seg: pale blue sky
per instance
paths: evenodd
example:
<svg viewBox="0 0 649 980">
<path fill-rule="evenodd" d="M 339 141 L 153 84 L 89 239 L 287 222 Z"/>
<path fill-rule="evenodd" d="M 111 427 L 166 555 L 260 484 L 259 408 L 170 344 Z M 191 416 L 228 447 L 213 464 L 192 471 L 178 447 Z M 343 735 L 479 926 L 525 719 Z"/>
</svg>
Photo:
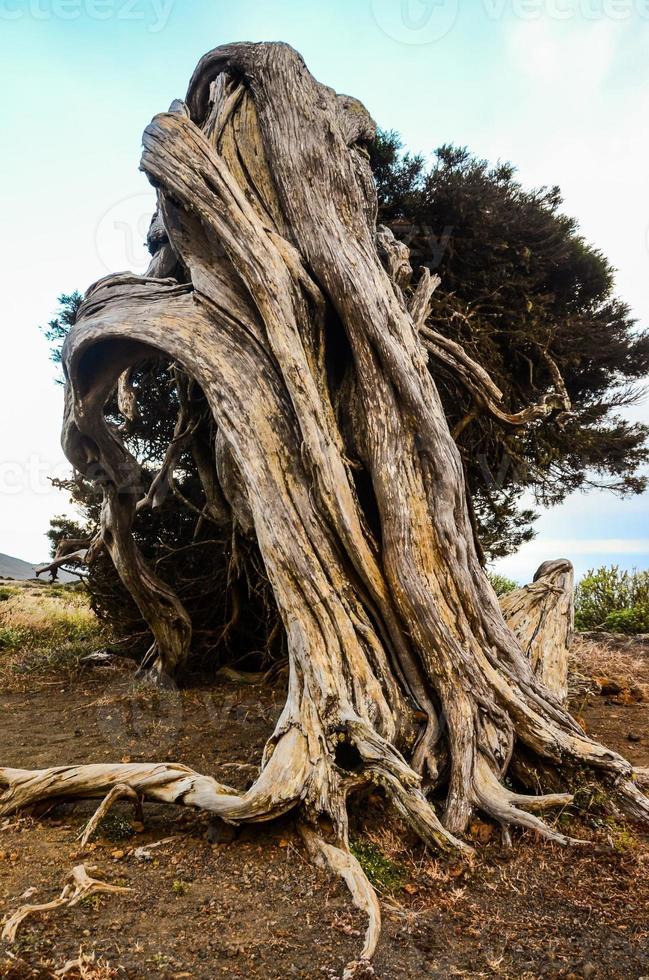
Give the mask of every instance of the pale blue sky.
<svg viewBox="0 0 649 980">
<path fill-rule="evenodd" d="M 64 509 L 64 498 L 50 489 L 46 475 L 67 472 L 59 446 L 61 392 L 53 384 L 47 346 L 36 328 L 54 313 L 57 293 L 85 287 L 109 271 L 144 267 L 143 240 L 151 208 L 152 192 L 138 169 L 141 133 L 152 116 L 183 94 L 196 61 L 209 48 L 231 40 L 286 40 L 300 50 L 317 78 L 362 99 L 382 127 L 399 129 L 408 147 L 426 154 L 443 142 L 466 144 L 482 157 L 514 161 L 525 184 L 558 183 L 564 191 L 567 211 L 579 217 L 584 234 L 607 254 L 618 270 L 618 291 L 632 306 L 641 324 L 649 323 L 648 232 L 649 4 L 644 0 L 337 0 L 325 2 L 253 0 L 0 0 L 0 75 L 4 98 L 0 193 L 2 221 L 2 385 L 0 391 L 0 551 L 38 562 L 46 553 L 44 534 L 51 515 Z M 648 496 L 622 501 L 604 493 L 577 496 L 540 518 L 538 540 L 501 566 L 520 580 L 529 578 L 540 560 L 565 554 L 579 570 L 614 560 L 627 567 L 649 567 Z M 634 416 L 649 418 L 646 402 Z"/>
</svg>

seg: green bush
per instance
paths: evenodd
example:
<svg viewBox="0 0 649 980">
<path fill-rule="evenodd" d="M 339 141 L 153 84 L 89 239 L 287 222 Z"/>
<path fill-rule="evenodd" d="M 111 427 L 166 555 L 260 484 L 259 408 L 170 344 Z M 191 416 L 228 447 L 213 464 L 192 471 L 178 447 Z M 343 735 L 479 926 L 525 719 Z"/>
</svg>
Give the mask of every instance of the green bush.
<svg viewBox="0 0 649 980">
<path fill-rule="evenodd" d="M 649 571 L 623 571 L 616 565 L 589 571 L 578 584 L 575 591 L 575 625 L 578 630 L 604 629 L 610 632 L 621 632 L 628 633 L 649 632 Z"/>
<path fill-rule="evenodd" d="M 604 622 L 604 628 L 607 632 L 616 633 L 634 634 L 649 633 L 649 606 L 636 606 L 613 612 L 609 614 Z"/>
<path fill-rule="evenodd" d="M 520 587 L 515 581 L 505 576 L 495 572 L 488 572 L 488 578 L 494 590 L 498 596 L 506 594 Z"/>
<path fill-rule="evenodd" d="M 2 626 L 0 629 L 0 650 L 7 649 L 15 649 L 23 642 L 24 636 L 23 631 L 9 626 Z"/>
</svg>

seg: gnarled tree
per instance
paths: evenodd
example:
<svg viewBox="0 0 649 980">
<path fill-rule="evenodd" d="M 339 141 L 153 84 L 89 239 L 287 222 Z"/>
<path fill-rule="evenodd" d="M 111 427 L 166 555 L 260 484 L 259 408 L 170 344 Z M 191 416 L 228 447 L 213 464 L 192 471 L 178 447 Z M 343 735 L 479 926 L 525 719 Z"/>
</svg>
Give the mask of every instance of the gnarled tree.
<svg viewBox="0 0 649 980">
<path fill-rule="evenodd" d="M 132 533 L 135 513 L 155 502 L 155 485 L 144 489 L 140 466 L 104 412 L 115 391 L 129 403 L 129 373 L 156 353 L 169 357 L 204 394 L 215 430 L 199 470 L 213 519 L 240 526 L 256 540 L 285 630 L 289 661 L 288 701 L 265 750 L 258 780 L 243 794 L 178 764 L 81 765 L 34 772 L 0 768 L 0 816 L 43 798 L 100 797 L 119 784 L 147 798 L 204 808 L 230 822 L 265 821 L 294 808 L 309 850 L 343 876 L 371 920 L 361 959 L 372 956 L 380 926 L 377 900 L 347 846 L 347 795 L 367 780 L 375 781 L 429 846 L 468 851 L 461 837 L 476 809 L 500 822 L 533 828 L 556 842 L 569 842 L 536 813 L 567 802 L 583 774 L 607 785 L 617 809 L 641 819 L 649 817 L 649 805 L 627 760 L 590 739 L 536 674 L 527 650 L 508 627 L 478 558 L 462 465 L 426 360 L 436 357 L 466 385 L 479 409 L 515 424 L 571 408 L 558 372 L 553 391 L 526 412 L 509 416 L 491 379 L 461 348 L 425 326 L 436 280 L 425 270 L 413 288 L 407 248 L 376 223 L 376 195 L 366 150 L 375 128 L 363 105 L 315 81 L 296 52 L 284 44 L 236 44 L 215 49 L 199 62 L 186 98 L 155 118 L 144 133 L 143 169 L 158 191 L 159 209 L 153 225 L 154 256 L 147 275 L 115 274 L 90 287 L 62 352 L 67 385 L 63 444 L 74 466 L 102 485 L 101 535 L 91 546 L 105 549 L 154 634 L 148 668 L 158 677 L 171 674 L 186 659 L 192 640 L 192 621 L 178 597 L 144 561 Z M 565 564 L 540 570 L 543 577 L 564 576 L 544 591 L 545 637 L 553 615 L 567 622 Z M 159 476 L 162 481 L 178 450 L 199 423 L 187 399 Z M 503 785 L 509 769 L 522 785 L 519 793 Z M 439 816 L 430 794 L 444 799 Z"/>
</svg>

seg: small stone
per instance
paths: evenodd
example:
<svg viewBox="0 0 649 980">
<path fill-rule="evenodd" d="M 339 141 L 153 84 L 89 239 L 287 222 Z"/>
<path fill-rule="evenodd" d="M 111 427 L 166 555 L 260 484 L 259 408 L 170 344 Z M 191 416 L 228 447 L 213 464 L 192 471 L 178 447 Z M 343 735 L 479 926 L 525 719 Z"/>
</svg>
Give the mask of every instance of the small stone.
<svg viewBox="0 0 649 980">
<path fill-rule="evenodd" d="M 218 818 L 211 819 L 207 829 L 206 836 L 207 841 L 212 844 L 230 843 L 234 840 L 237 834 L 237 828 Z"/>
<path fill-rule="evenodd" d="M 623 689 L 622 685 L 610 678 L 606 677 L 598 677 L 594 679 L 599 685 L 601 695 L 607 697 L 605 696 L 617 695 L 621 693 Z"/>
<path fill-rule="evenodd" d="M 636 743 L 641 741 L 641 736 L 635 733 L 630 732 L 627 736 L 628 740 L 632 742 Z"/>
<path fill-rule="evenodd" d="M 476 819 L 471 822 L 470 829 L 470 833 L 473 838 L 474 839 L 482 843 L 486 843 L 490 841 L 493 836 L 495 830 L 494 825 L 485 822 L 479 819 Z"/>
<path fill-rule="evenodd" d="M 125 851 L 123 850 L 114 850 L 111 855 L 115 860 L 119 860 L 123 859 L 125 855 Z"/>
</svg>

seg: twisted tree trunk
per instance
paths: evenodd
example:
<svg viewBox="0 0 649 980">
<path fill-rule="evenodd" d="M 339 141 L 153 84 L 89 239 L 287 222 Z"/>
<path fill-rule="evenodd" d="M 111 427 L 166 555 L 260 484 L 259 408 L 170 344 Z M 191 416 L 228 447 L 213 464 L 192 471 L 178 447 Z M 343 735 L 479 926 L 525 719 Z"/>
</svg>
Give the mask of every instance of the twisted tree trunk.
<svg viewBox="0 0 649 980">
<path fill-rule="evenodd" d="M 524 417 L 495 408 L 499 393 L 479 366 L 424 327 L 435 282 L 426 269 L 413 290 L 407 249 L 376 223 L 376 198 L 366 147 L 375 128 L 363 105 L 314 81 L 297 52 L 282 44 L 235 44 L 216 49 L 201 59 L 185 99 L 154 119 L 145 132 L 142 168 L 158 190 L 159 206 L 150 237 L 154 254 L 148 275 L 116 274 L 90 287 L 63 353 L 67 381 L 64 446 L 75 467 L 104 487 L 101 540 L 155 635 L 148 665 L 159 678 L 172 675 L 191 649 L 191 622 L 176 595 L 145 564 L 131 532 L 139 501 L 151 505 L 138 464 L 103 414 L 121 376 L 156 351 L 171 357 L 204 391 L 218 430 L 211 460 L 201 468 L 207 500 L 226 501 L 229 518 L 255 535 L 286 631 L 290 671 L 287 704 L 264 753 L 259 780 L 243 795 L 180 765 L 96 765 L 28 772 L 0 768 L 0 816 L 43 797 L 102 796 L 120 783 L 149 798 L 206 808 L 233 823 L 264 820 L 296 808 L 310 852 L 340 872 L 371 919 L 363 957 L 371 957 L 378 937 L 379 909 L 360 868 L 348 852 L 346 796 L 366 780 L 376 781 L 427 844 L 466 851 L 461 836 L 477 808 L 502 823 L 527 826 L 563 844 L 569 841 L 535 813 L 571 801 L 570 791 L 586 773 L 608 785 L 619 809 L 638 817 L 649 817 L 649 803 L 636 787 L 629 762 L 588 738 L 536 672 L 533 636 L 520 627 L 523 647 L 507 624 L 476 554 L 462 465 L 427 364 L 429 353 L 463 378 L 479 405 L 516 424 L 568 405 L 563 387 Z M 571 588 L 564 582 L 568 603 L 551 602 L 541 630 L 546 645 L 567 643 Z M 502 783 L 511 764 L 535 792 L 544 780 L 552 791 L 543 797 L 510 791 Z M 434 793 L 444 799 L 441 817 L 428 799 Z"/>
</svg>

